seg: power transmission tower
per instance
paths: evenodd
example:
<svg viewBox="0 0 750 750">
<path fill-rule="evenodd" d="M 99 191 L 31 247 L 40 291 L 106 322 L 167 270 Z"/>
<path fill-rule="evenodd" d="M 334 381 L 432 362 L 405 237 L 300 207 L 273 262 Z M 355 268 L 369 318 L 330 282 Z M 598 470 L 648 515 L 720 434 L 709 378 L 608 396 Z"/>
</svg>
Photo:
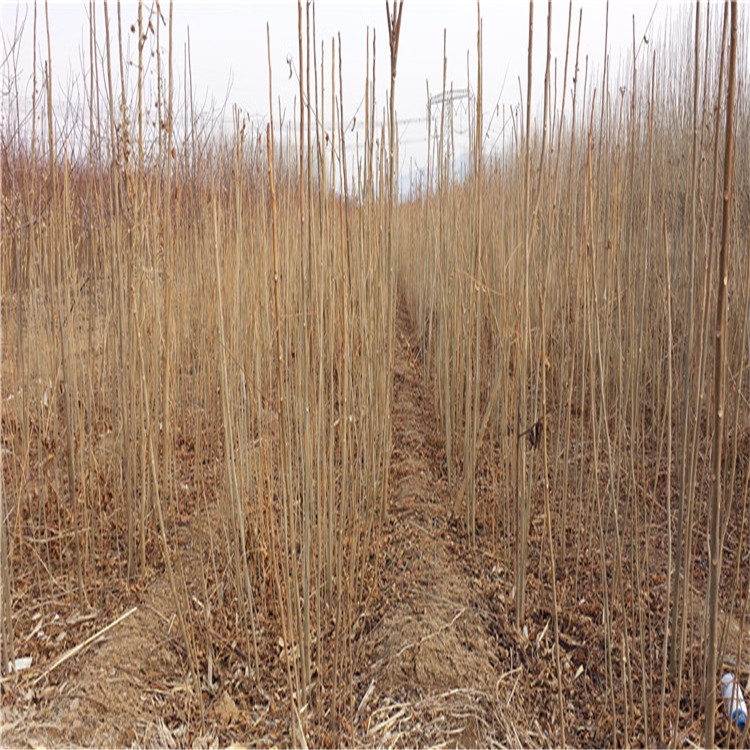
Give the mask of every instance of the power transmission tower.
<svg viewBox="0 0 750 750">
<path fill-rule="evenodd" d="M 434 143 L 436 144 L 440 128 L 440 117 L 444 116 L 445 134 L 444 143 L 448 153 L 453 153 L 455 144 L 454 132 L 461 135 L 468 133 L 467 149 L 472 136 L 471 130 L 472 124 L 471 118 L 475 108 L 475 97 L 470 88 L 458 89 L 451 88 L 444 93 L 433 95 L 428 98 L 427 109 L 428 123 L 434 123 L 435 135 Z M 459 123 L 458 127 L 454 126 L 457 121 Z"/>
</svg>

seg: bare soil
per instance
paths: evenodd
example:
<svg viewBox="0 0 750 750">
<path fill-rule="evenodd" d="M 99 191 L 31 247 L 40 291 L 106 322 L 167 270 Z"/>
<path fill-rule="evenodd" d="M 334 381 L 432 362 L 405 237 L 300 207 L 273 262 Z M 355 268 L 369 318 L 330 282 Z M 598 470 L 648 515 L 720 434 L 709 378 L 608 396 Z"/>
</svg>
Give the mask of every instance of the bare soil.
<svg viewBox="0 0 750 750">
<path fill-rule="evenodd" d="M 462 747 L 489 746 L 506 743 L 505 721 L 499 721 L 505 684 L 501 677 L 506 668 L 501 662 L 487 624 L 493 617 L 481 592 L 464 563 L 451 515 L 452 502 L 442 469 L 445 458 L 431 392 L 409 343 L 409 322 L 403 310 L 399 312 L 394 379 L 391 497 L 387 527 L 379 543 L 379 607 L 370 616 L 372 624 L 363 640 L 361 664 L 367 666 L 359 677 L 360 702 L 356 717 L 359 743 L 364 746 L 429 746 L 442 743 Z"/>
<path fill-rule="evenodd" d="M 390 508 L 385 528 L 376 542 L 368 577 L 375 585 L 354 644 L 354 721 L 337 740 L 357 745 L 442 745 L 466 747 L 519 743 L 511 718 L 518 709 L 520 672 L 499 657 L 497 637 L 512 641 L 521 635 L 510 630 L 476 575 L 488 577 L 492 560 L 475 551 L 469 553 L 451 512 L 452 503 L 443 469 L 445 458 L 429 381 L 410 347 L 410 323 L 401 308 L 398 318 L 393 410 L 393 436 Z M 155 566 L 146 582 L 121 586 L 82 619 L 71 601 L 23 615 L 31 635 L 17 639 L 17 652 L 37 655 L 32 669 L 3 681 L 2 747 L 81 746 L 87 747 L 168 746 L 286 745 L 291 743 L 285 700 L 284 674 L 278 655 L 278 634 L 271 623 L 259 623 L 260 651 L 277 683 L 254 686 L 238 665 L 247 659 L 241 643 L 222 641 L 214 658 L 213 693 L 204 689 L 205 733 L 201 733 L 192 680 L 169 581 L 162 565 Z M 177 527 L 173 562 L 188 596 L 199 603 L 204 598 L 198 584 L 210 563 L 210 536 L 222 533 L 218 498 L 207 494 L 206 508 L 195 508 L 201 500 L 194 498 L 184 526 Z M 54 660 L 135 607 L 133 612 L 92 643 L 54 668 Z M 311 742 L 330 743 L 330 736 L 309 726 Z M 196 637 L 196 647 L 205 664 L 206 655 Z"/>
<path fill-rule="evenodd" d="M 392 420 L 391 486 L 387 518 L 373 546 L 366 580 L 370 589 L 354 630 L 345 714 L 336 733 L 312 713 L 303 723 L 309 744 L 404 747 L 548 746 L 561 742 L 548 566 L 542 515 L 536 511 L 531 519 L 527 623 L 523 633 L 514 623 L 511 572 L 502 568 L 496 544 L 506 530 L 481 516 L 476 546 L 469 545 L 445 473 L 445 449 L 437 420 L 431 373 L 425 372 L 410 343 L 414 338 L 406 311 L 398 308 Z M 238 641 L 236 624 L 203 617 L 205 579 L 213 601 L 230 595 L 226 565 L 213 556 L 212 541 L 225 534 L 219 486 L 220 457 L 213 456 L 201 487 L 193 473 L 193 447 L 184 445 L 177 453 L 180 510 L 172 527 L 173 562 L 184 599 L 190 603 L 191 640 L 201 665 L 212 663 L 210 683 L 202 673 L 205 721 L 201 724 L 186 650 L 175 612 L 174 597 L 157 546 L 147 579 L 123 584 L 121 572 L 110 571 L 110 584 L 82 616 L 71 595 L 48 602 L 20 602 L 16 638 L 17 656 L 33 655 L 32 669 L 2 680 L 1 747 L 152 747 L 287 746 L 292 744 L 284 663 L 278 624 L 259 607 L 257 626 L 262 681 L 247 673 L 248 645 Z M 574 571 L 557 570 L 566 742 L 575 746 L 611 745 L 613 728 L 602 656 L 604 645 L 598 559 L 583 557 Z M 646 598 L 652 631 L 662 633 L 667 579 L 654 571 L 642 591 L 624 591 L 629 605 Z M 694 723 L 679 737 L 682 745 L 701 740 L 701 709 L 686 703 L 684 710 Z M 91 644 L 55 667 L 55 660 L 135 607 L 134 611 Z M 658 675 L 648 675 L 646 702 L 650 716 L 661 697 Z M 633 673 L 636 733 L 642 728 L 641 674 Z M 483 486 L 483 500 L 488 507 L 497 488 Z M 646 742 L 656 742 L 652 720 Z M 491 463 L 497 445 L 482 460 Z M 569 534 L 578 533 L 571 518 Z"/>
</svg>

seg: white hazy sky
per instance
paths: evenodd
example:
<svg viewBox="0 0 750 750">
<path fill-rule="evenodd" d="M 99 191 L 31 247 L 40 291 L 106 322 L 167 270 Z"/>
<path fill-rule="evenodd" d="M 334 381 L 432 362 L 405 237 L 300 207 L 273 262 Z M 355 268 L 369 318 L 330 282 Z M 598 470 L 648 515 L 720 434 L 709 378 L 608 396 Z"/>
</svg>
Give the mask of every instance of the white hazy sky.
<svg viewBox="0 0 750 750">
<path fill-rule="evenodd" d="M 297 2 L 217 2 L 176 0 L 174 8 L 174 57 L 177 68 L 176 95 L 182 100 L 184 51 L 189 28 L 192 57 L 193 88 L 197 106 L 217 108 L 227 101 L 226 122 L 230 123 L 233 103 L 262 123 L 268 113 L 268 82 L 266 22 L 270 24 L 275 118 L 280 101 L 287 120 L 293 117 L 298 85 L 286 59 L 298 64 Z M 447 29 L 447 86 L 467 87 L 467 61 L 472 90 L 476 85 L 477 4 L 469 0 L 406 0 L 404 5 L 396 89 L 396 104 L 400 125 L 402 173 L 408 172 L 411 160 L 422 165 L 426 157 L 426 81 L 432 95 L 442 88 L 443 30 Z M 331 38 L 340 32 L 342 43 L 345 117 L 358 117 L 349 133 L 363 135 L 367 31 L 376 33 L 376 120 L 381 120 L 389 83 L 389 60 L 385 2 L 317 0 L 316 11 L 318 67 L 321 63 L 320 43 L 325 45 L 326 119 L 330 114 Z M 529 6 L 526 2 L 486 0 L 480 5 L 483 22 L 483 108 L 488 147 L 497 142 L 502 128 L 502 106 L 514 107 L 520 102 L 519 77 L 525 93 Z M 88 3 L 51 1 L 49 8 L 56 110 L 63 107 L 71 87 L 85 88 L 82 70 L 88 70 Z M 644 63 L 657 31 L 679 6 L 662 0 L 610 1 L 608 47 L 615 75 L 622 61 L 630 70 L 634 19 L 640 65 Z M 22 108 L 31 101 L 33 3 L 2 1 L 3 67 L 3 96 L 13 84 L 18 86 Z M 583 8 L 580 65 L 582 71 L 587 54 L 595 70 L 601 71 L 604 52 L 605 8 L 604 1 L 574 1 L 567 87 L 571 88 L 579 10 Z M 534 7 L 534 101 L 541 102 L 545 56 L 547 3 L 537 1 Z M 568 0 L 553 1 L 552 57 L 557 59 L 558 97 L 561 93 L 568 14 Z M 128 29 L 137 19 L 137 4 L 126 1 L 121 7 L 127 59 L 137 62 L 136 37 Z M 45 61 L 44 4 L 38 3 L 38 60 Z M 104 6 L 96 2 L 99 54 L 104 54 Z M 467 139 L 464 120 L 457 116 L 456 152 L 464 151 L 460 138 Z M 25 16 L 25 28 L 13 55 L 8 57 L 15 30 Z M 112 44 L 116 53 L 116 2 L 109 5 Z M 162 13 L 168 18 L 168 0 L 162 0 Z M 161 46 L 166 52 L 167 34 L 162 29 Z M 652 41 L 649 47 L 641 43 L 644 35 Z M 153 4 L 144 2 L 144 17 Z"/>
</svg>

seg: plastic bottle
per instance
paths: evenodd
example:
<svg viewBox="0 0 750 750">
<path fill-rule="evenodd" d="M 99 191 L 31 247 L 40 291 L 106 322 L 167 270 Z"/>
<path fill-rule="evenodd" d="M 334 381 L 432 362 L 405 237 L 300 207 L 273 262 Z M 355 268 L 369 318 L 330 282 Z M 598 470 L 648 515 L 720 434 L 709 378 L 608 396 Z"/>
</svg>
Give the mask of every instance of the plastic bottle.
<svg viewBox="0 0 750 750">
<path fill-rule="evenodd" d="M 735 684 L 734 675 L 731 673 L 727 673 L 722 676 L 721 683 L 722 695 L 724 702 L 727 715 L 731 723 L 735 724 L 741 733 L 744 731 L 747 721 L 747 708 L 740 686 Z"/>
</svg>

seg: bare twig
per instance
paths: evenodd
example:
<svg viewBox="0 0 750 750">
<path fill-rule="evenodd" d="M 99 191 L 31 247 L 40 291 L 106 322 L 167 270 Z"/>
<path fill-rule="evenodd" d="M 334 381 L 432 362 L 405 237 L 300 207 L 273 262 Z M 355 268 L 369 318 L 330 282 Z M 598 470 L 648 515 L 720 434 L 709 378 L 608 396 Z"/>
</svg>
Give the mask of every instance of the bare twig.
<svg viewBox="0 0 750 750">
<path fill-rule="evenodd" d="M 110 630 L 133 614 L 138 608 L 135 606 L 95 633 L 81 643 L 71 648 L 56 660 L 35 679 L 31 684 L 33 686 L 39 683 L 45 677 L 69 659 L 74 656 L 99 639 Z"/>
</svg>

